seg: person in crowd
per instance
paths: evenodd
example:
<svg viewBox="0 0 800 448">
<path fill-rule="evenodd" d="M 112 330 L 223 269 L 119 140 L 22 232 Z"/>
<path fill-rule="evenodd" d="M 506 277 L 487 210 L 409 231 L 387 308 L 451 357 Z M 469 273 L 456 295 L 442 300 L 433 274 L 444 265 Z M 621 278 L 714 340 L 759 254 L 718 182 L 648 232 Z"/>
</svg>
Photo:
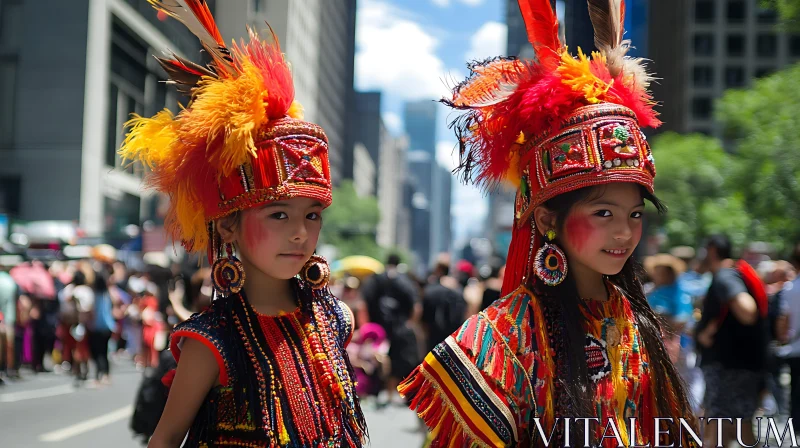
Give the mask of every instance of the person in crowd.
<svg viewBox="0 0 800 448">
<path fill-rule="evenodd" d="M 381 326 L 375 323 L 367 322 L 356 329 L 353 338 L 347 350 L 355 371 L 357 382 L 356 390 L 362 400 L 369 398 L 376 400 L 385 387 L 386 378 L 389 373 L 389 362 L 388 358 L 389 344 L 385 331 Z"/>
<path fill-rule="evenodd" d="M 763 415 L 773 415 L 777 412 L 782 415 L 789 415 L 789 401 L 787 392 L 781 383 L 780 377 L 786 364 L 784 359 L 780 355 L 781 347 L 788 342 L 789 318 L 789 305 L 786 300 L 784 290 L 789 289 L 795 276 L 795 270 L 790 262 L 784 260 L 759 262 L 757 270 L 765 286 L 768 298 L 768 322 L 769 348 L 767 365 L 766 388 L 762 395 Z M 769 393 L 774 400 L 774 404 L 770 399 Z"/>
<path fill-rule="evenodd" d="M 500 298 L 500 292 L 502 288 L 505 265 L 498 259 L 493 259 L 487 266 L 489 270 L 487 277 L 484 283 L 484 290 L 481 302 L 481 311 L 485 310 L 493 303 Z"/>
<path fill-rule="evenodd" d="M 665 323 L 665 345 L 672 361 L 677 364 L 680 356 L 681 348 L 681 336 L 693 315 L 692 297 L 684 291 L 678 281 L 679 276 L 686 271 L 686 266 L 683 261 L 670 254 L 657 254 L 644 259 L 645 270 L 654 283 L 654 289 L 647 294 L 648 301 L 653 311 L 661 317 Z"/>
<path fill-rule="evenodd" d="M 444 102 L 465 113 L 453 123 L 460 140 L 463 175 L 492 185 L 506 181 L 517 188 L 512 236 L 500 299 L 468 321 L 432 351 L 399 389 L 431 429 L 432 446 L 545 446 L 561 446 L 588 438 L 591 446 L 697 445 L 688 433 L 673 426 L 661 438 L 655 433 L 655 417 L 682 419 L 699 432 L 683 383 L 664 346 L 660 321 L 647 302 L 633 254 L 642 236 L 645 201 L 664 209 L 653 193 L 655 166 L 641 128 L 659 125 L 647 89 L 649 77 L 634 60 L 623 58 L 627 47 L 620 34 L 622 10 L 591 14 L 597 39 L 609 44 L 589 59 L 579 50 L 577 59 L 569 54 L 558 38 L 558 20 L 549 0 L 520 0 L 519 5 L 536 57 L 534 62 L 497 58 L 469 65 L 472 73 Z M 563 418 L 598 418 L 600 424 L 571 425 L 566 432 Z M 609 420 L 614 420 L 620 437 L 603 437 Z M 632 416 L 638 421 L 635 435 L 624 429 Z"/>
<path fill-rule="evenodd" d="M 19 295 L 19 288 L 14 280 L 8 272 L 18 261 L 16 257 L 6 256 L 0 256 L 0 384 L 2 384 L 4 375 L 10 378 L 18 378 L 19 374 L 15 362 L 15 332 L 17 308 L 17 303 Z"/>
<path fill-rule="evenodd" d="M 481 303 L 485 287 L 484 279 L 480 278 L 480 270 L 476 269 L 474 265 L 466 260 L 460 260 L 456 266 L 458 280 L 463 290 L 463 298 L 466 303 L 464 314 L 462 321 L 480 311 Z"/>
<path fill-rule="evenodd" d="M 694 302 L 700 302 L 708 290 L 711 280 L 711 275 L 704 266 L 704 260 L 697 257 L 697 252 L 693 247 L 687 246 L 678 246 L 673 248 L 669 251 L 670 255 L 678 258 L 685 264 L 686 270 L 682 273 L 678 275 L 678 283 L 681 289 L 692 297 Z"/>
<path fill-rule="evenodd" d="M 448 258 L 439 260 L 434 268 L 430 283 L 423 290 L 422 306 L 423 310 L 421 321 L 426 340 L 425 351 L 430 351 L 460 326 L 465 317 L 467 306 L 460 283 L 457 279 L 449 275 L 449 269 Z"/>
<path fill-rule="evenodd" d="M 332 185 L 325 132 L 318 126 L 302 120 L 302 108 L 295 100 L 290 68 L 276 40 L 263 41 L 251 30 L 249 42 L 226 48 L 206 2 L 192 0 L 191 8 L 175 9 L 166 2 L 151 1 L 156 9 L 192 26 L 212 58 L 210 70 L 183 59 L 159 59 L 173 82 L 193 99 L 176 117 L 167 109 L 150 118 L 133 117 L 121 153 L 126 160 L 137 160 L 153 169 L 146 182 L 172 199 L 166 222 L 174 241 L 181 241 L 188 252 L 206 254 L 211 264 L 215 298 L 208 309 L 175 326 L 169 345 L 178 367 L 165 381 L 171 384 L 165 409 L 149 443 L 149 447 L 250 446 L 311 446 L 361 447 L 366 441 L 366 424 L 355 389 L 353 371 L 345 350 L 350 340 L 354 318 L 350 310 L 331 294 L 327 284 L 331 271 L 323 258 L 315 254 L 322 223 L 321 212 L 332 203 Z"/>
<path fill-rule="evenodd" d="M 412 325 L 421 308 L 418 290 L 411 279 L 398 269 L 401 261 L 397 254 L 390 254 L 387 258 L 384 272 L 367 278 L 361 288 L 361 292 L 367 307 L 370 322 L 376 323 L 384 329 L 389 339 L 389 355 L 391 370 L 387 383 L 388 401 L 394 401 L 396 394 L 396 388 L 400 381 L 410 373 L 421 358 L 417 337 Z"/>
<path fill-rule="evenodd" d="M 733 261 L 731 240 L 725 235 L 712 235 L 705 246 L 707 264 L 714 277 L 705 298 L 702 317 L 697 327 L 696 340 L 703 348 L 702 368 L 706 385 L 703 407 L 706 416 L 744 419 L 742 427 L 743 436 L 742 441 L 749 445 L 755 444 L 752 419 L 758 407 L 766 373 L 768 344 L 767 326 L 768 300 L 764 286 L 754 269 L 743 260 Z M 705 443 L 710 445 L 718 442 L 726 446 L 736 440 L 736 426 L 723 425 L 723 440 L 717 441 L 718 421 L 710 421 L 705 430 Z"/>
<path fill-rule="evenodd" d="M 791 376 L 789 402 L 789 416 L 796 421 L 800 421 L 800 383 L 800 275 L 797 275 L 791 282 L 787 282 L 781 293 L 781 297 L 787 317 L 787 327 L 784 334 L 779 327 L 777 335 L 784 345 L 777 350 L 777 354 L 789 365 Z M 800 241 L 794 245 L 790 260 L 796 272 L 800 272 Z"/>
<path fill-rule="evenodd" d="M 87 335 L 92 359 L 96 367 L 94 379 L 90 386 L 108 386 L 111 381 L 111 366 L 109 360 L 110 349 L 109 344 L 113 334 L 117 327 L 117 320 L 115 316 L 115 308 L 119 307 L 114 285 L 110 284 L 113 273 L 112 260 L 115 255 L 111 255 L 108 249 L 104 249 L 102 254 L 98 253 L 95 257 L 94 276 L 94 282 L 90 285 L 93 291 L 93 297 L 92 318 L 87 327 Z"/>
</svg>

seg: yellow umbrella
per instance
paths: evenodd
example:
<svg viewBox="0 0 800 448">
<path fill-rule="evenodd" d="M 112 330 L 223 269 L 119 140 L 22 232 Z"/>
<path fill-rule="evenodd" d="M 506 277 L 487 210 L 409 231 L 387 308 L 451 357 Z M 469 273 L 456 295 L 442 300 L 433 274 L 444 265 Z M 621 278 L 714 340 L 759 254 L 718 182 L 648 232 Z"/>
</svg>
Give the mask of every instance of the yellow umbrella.
<svg viewBox="0 0 800 448">
<path fill-rule="evenodd" d="M 331 272 L 338 275 L 347 274 L 360 278 L 366 277 L 370 275 L 383 273 L 384 269 L 383 263 L 371 257 L 366 256 L 354 255 L 335 261 L 331 266 Z"/>
</svg>

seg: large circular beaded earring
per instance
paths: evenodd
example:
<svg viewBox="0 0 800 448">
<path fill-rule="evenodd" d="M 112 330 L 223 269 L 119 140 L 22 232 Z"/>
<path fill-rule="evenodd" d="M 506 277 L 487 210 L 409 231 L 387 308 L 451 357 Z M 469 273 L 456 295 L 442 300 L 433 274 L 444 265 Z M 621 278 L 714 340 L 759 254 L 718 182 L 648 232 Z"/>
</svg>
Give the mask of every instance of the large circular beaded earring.
<svg viewBox="0 0 800 448">
<path fill-rule="evenodd" d="M 545 233 L 545 243 L 537 252 L 534 261 L 534 271 L 536 276 L 548 286 L 555 286 L 561 284 L 566 277 L 568 270 L 568 266 L 566 256 L 562 250 L 553 242 L 556 237 L 556 233 L 552 228 Z"/>
<path fill-rule="evenodd" d="M 245 278 L 245 273 L 244 268 L 240 260 L 234 255 L 232 245 L 228 243 L 223 243 L 224 256 L 221 252 L 212 266 L 212 282 L 215 289 L 218 294 L 223 297 L 228 297 L 229 295 L 239 293 L 244 286 Z"/>
<path fill-rule="evenodd" d="M 303 280 L 305 280 L 313 289 L 317 290 L 325 288 L 327 286 L 330 276 L 330 269 L 326 260 L 324 257 L 315 254 L 305 264 L 300 273 Z"/>
</svg>

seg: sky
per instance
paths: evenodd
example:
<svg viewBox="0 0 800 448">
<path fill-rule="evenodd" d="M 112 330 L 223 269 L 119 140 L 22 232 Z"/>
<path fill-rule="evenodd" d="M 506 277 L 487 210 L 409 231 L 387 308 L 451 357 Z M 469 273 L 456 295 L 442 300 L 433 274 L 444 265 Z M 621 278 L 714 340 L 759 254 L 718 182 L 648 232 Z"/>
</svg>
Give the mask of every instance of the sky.
<svg viewBox="0 0 800 448">
<path fill-rule="evenodd" d="M 397 136 L 403 132 L 403 106 L 405 101 L 427 99 L 435 100 L 448 95 L 450 88 L 468 76 L 467 61 L 506 54 L 505 0 L 358 0 L 355 76 L 355 87 L 361 91 L 382 90 L 382 117 L 389 130 Z M 457 242 L 483 225 L 488 207 L 483 194 L 474 187 L 462 185 L 453 175 L 453 196 L 452 217 L 454 236 Z M 440 104 L 437 120 L 437 159 L 441 165 L 451 169 L 457 165 L 457 155 L 453 152 L 456 142 L 453 132 L 446 125 L 456 116 Z"/>
</svg>

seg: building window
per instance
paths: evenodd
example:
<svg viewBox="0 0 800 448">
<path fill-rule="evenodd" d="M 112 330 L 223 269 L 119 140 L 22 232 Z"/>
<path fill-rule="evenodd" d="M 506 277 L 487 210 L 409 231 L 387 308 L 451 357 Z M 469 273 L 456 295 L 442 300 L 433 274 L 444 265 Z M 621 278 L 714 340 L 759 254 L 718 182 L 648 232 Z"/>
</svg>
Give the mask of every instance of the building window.
<svg viewBox="0 0 800 448">
<path fill-rule="evenodd" d="M 789 38 L 789 52 L 791 56 L 796 57 L 800 57 L 800 35 L 791 35 Z"/>
<path fill-rule="evenodd" d="M 714 0 L 697 0 L 695 7 L 695 19 L 696 23 L 712 23 L 715 18 L 715 7 Z"/>
<path fill-rule="evenodd" d="M 725 74 L 725 88 L 734 88 L 743 87 L 745 83 L 745 71 L 744 67 L 738 66 L 731 67 L 726 67 Z"/>
<path fill-rule="evenodd" d="M 0 179 L 0 213 L 7 214 L 14 216 L 19 216 L 21 211 L 21 181 L 19 177 L 4 177 Z"/>
<path fill-rule="evenodd" d="M 713 56 L 714 52 L 714 38 L 713 34 L 707 33 L 700 33 L 695 35 L 694 40 L 694 51 L 696 56 Z"/>
<path fill-rule="evenodd" d="M 745 55 L 745 37 L 742 35 L 729 35 L 727 38 L 727 55 L 730 57 L 741 57 Z"/>
<path fill-rule="evenodd" d="M 0 149 L 10 149 L 13 143 L 14 131 L 14 110 L 16 94 L 16 86 L 17 62 L 15 58 L 0 58 Z"/>
<path fill-rule="evenodd" d="M 695 66 L 693 70 L 693 83 L 695 87 L 712 87 L 714 82 L 714 71 L 712 66 L 702 65 L 704 66 Z"/>
<path fill-rule="evenodd" d="M 117 153 L 125 134 L 124 124 L 130 117 L 131 113 L 147 116 L 153 115 L 165 107 L 169 107 L 174 111 L 177 105 L 177 96 L 169 90 L 164 82 L 162 71 L 152 56 L 152 51 L 142 40 L 118 20 L 114 20 L 112 26 L 111 53 L 111 67 L 107 116 L 108 127 L 107 144 L 105 161 L 110 166 L 124 169 L 131 174 L 141 174 L 144 168 L 139 164 L 123 164 Z"/>
<path fill-rule="evenodd" d="M 755 70 L 755 77 L 758 78 L 762 78 L 770 75 L 776 71 L 775 67 L 760 67 Z"/>
<path fill-rule="evenodd" d="M 777 12 L 775 9 L 762 7 L 758 6 L 757 19 L 758 23 L 771 24 L 776 23 L 778 18 Z"/>
<path fill-rule="evenodd" d="M 711 118 L 712 110 L 712 102 L 711 98 L 707 97 L 698 97 L 693 99 L 692 104 L 692 114 L 694 118 L 699 119 L 707 119 Z"/>
<path fill-rule="evenodd" d="M 759 34 L 757 37 L 757 41 L 756 48 L 757 46 L 756 57 L 775 57 L 777 54 L 777 36 L 774 34 Z"/>
<path fill-rule="evenodd" d="M 729 23 L 743 23 L 746 18 L 746 2 L 741 0 L 729 0 L 727 6 L 727 19 Z"/>
</svg>

